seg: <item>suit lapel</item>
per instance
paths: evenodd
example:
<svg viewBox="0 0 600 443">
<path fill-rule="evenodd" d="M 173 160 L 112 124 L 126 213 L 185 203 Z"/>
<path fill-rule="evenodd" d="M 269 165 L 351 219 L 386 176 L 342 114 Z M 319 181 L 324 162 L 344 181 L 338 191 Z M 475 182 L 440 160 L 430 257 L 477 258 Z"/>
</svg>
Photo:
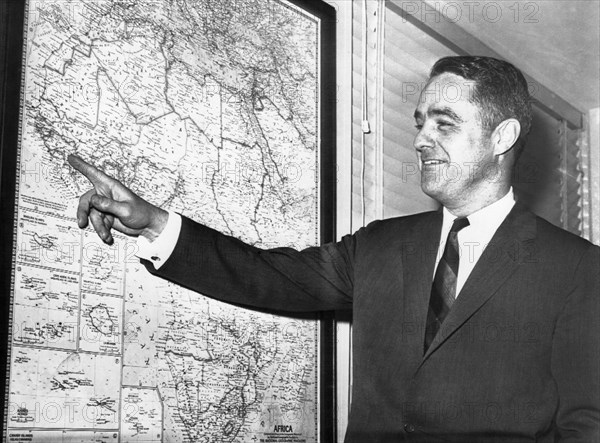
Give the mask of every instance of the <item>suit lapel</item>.
<svg viewBox="0 0 600 443">
<path fill-rule="evenodd" d="M 437 349 L 496 293 L 501 286 L 517 269 L 522 262 L 528 258 L 528 254 L 532 253 L 532 241 L 535 237 L 535 216 L 524 208 L 521 204 L 517 203 L 505 220 L 500 226 L 474 268 L 431 345 L 423 358 L 423 362 Z"/>
</svg>

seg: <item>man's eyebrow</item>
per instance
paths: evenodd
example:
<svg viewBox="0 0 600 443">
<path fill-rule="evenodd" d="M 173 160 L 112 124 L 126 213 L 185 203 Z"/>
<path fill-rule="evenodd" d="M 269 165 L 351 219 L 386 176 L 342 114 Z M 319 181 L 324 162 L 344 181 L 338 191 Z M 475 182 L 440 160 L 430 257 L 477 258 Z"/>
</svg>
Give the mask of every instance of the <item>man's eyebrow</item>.
<svg viewBox="0 0 600 443">
<path fill-rule="evenodd" d="M 435 108 L 428 110 L 428 114 L 435 116 L 446 116 L 459 123 L 461 123 L 464 121 L 455 111 L 448 107 L 443 107 Z"/>
<path fill-rule="evenodd" d="M 433 116 L 445 116 L 450 118 L 458 123 L 462 123 L 465 121 L 454 111 L 448 107 L 435 107 L 428 110 L 426 115 Z M 414 115 L 414 119 L 417 120 L 423 119 L 423 114 L 420 110 L 415 110 Z"/>
</svg>

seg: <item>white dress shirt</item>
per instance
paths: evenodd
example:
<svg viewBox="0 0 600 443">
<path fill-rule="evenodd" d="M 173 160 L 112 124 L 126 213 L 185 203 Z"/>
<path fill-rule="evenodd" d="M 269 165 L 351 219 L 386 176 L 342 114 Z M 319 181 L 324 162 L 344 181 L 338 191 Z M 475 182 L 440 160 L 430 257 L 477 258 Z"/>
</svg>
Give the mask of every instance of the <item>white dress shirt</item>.
<svg viewBox="0 0 600 443">
<path fill-rule="evenodd" d="M 468 216 L 469 226 L 465 227 L 459 231 L 457 236 L 459 247 L 459 266 L 457 280 L 456 294 L 458 295 L 482 254 L 500 225 L 504 220 L 515 204 L 512 187 L 504 197 Z M 447 237 L 453 223 L 457 217 L 451 214 L 447 209 L 443 207 L 443 223 L 440 238 L 440 243 L 434 269 L 433 280 L 437 266 L 442 257 Z"/>
<path fill-rule="evenodd" d="M 181 229 L 182 220 L 180 215 L 170 210 L 166 226 L 157 238 L 152 242 L 142 236 L 137 236 L 137 252 L 135 255 L 139 258 L 147 260 L 153 263 L 154 267 L 158 270 L 166 261 L 172 253 L 176 245 Z"/>
</svg>

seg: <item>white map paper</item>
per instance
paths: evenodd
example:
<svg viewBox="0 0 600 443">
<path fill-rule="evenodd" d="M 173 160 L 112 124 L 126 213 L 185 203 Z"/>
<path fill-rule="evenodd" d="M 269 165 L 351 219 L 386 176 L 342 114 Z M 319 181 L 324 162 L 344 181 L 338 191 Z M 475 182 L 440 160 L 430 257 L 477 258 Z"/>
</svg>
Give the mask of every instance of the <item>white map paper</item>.
<svg viewBox="0 0 600 443">
<path fill-rule="evenodd" d="M 104 245 L 91 230 L 80 231 L 74 218 L 78 197 L 90 188 L 86 180 L 67 165 L 66 157 L 74 152 L 124 183 L 146 199 L 260 247 L 284 246 L 305 247 L 319 243 L 319 53 L 319 20 L 281 0 L 173 0 L 77 1 L 29 0 L 27 12 L 16 231 L 10 373 L 5 442 L 317 442 L 319 322 L 272 316 L 219 303 L 150 275 L 135 256 L 135 240 L 117 235 L 114 246 Z"/>
</svg>

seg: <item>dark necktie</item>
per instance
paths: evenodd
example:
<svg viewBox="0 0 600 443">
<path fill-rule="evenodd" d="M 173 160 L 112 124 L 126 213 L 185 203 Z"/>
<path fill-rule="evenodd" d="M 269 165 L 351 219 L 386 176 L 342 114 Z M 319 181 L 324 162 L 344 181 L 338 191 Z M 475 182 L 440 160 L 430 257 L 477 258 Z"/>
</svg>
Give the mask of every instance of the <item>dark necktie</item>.
<svg viewBox="0 0 600 443">
<path fill-rule="evenodd" d="M 459 252 L 457 235 L 460 230 L 469 225 L 468 218 L 458 218 L 455 219 L 448 235 L 443 254 L 437 267 L 432 287 L 427 318 L 424 347 L 424 353 L 429 347 L 447 315 L 456 297 L 456 281 L 458 273 L 459 263 Z"/>
</svg>

